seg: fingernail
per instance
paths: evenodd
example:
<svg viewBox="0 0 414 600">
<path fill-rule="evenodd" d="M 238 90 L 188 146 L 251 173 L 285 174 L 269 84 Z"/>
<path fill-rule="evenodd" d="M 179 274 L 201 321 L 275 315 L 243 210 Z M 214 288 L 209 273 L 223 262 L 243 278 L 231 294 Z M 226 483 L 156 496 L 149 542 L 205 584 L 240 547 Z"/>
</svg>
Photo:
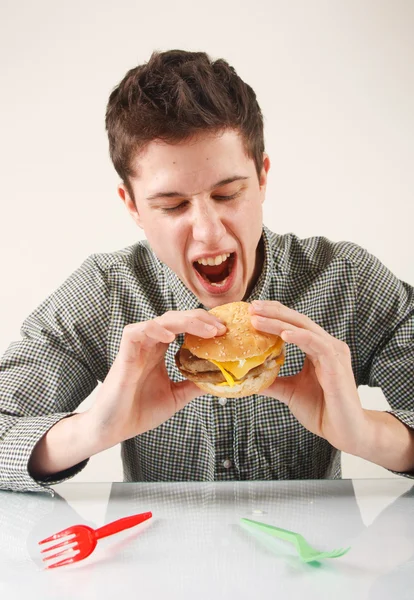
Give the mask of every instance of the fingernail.
<svg viewBox="0 0 414 600">
<path fill-rule="evenodd" d="M 226 328 L 226 325 L 222 323 L 219 323 L 219 321 L 216 325 L 217 329 L 220 329 L 221 330 Z"/>
<path fill-rule="evenodd" d="M 216 329 L 216 326 L 208 324 L 205 324 L 205 329 L 209 331 L 214 331 L 212 330 Z"/>
</svg>

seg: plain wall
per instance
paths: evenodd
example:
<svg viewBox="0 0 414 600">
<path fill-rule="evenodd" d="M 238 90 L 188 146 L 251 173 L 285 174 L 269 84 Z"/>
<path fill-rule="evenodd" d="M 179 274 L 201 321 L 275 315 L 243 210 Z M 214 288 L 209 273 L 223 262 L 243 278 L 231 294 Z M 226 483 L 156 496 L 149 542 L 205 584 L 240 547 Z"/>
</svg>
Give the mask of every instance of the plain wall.
<svg viewBox="0 0 414 600">
<path fill-rule="evenodd" d="M 143 238 L 116 195 L 118 178 L 109 159 L 104 117 L 108 94 L 130 68 L 147 61 L 152 51 L 176 48 L 207 51 L 213 58 L 225 57 L 256 91 L 265 119 L 266 148 L 272 162 L 265 205 L 265 224 L 278 233 L 293 232 L 303 237 L 323 235 L 333 240 L 352 240 L 372 252 L 400 278 L 413 283 L 414 275 L 412 247 L 414 170 L 414 3 L 409 0 L 288 1 L 266 0 L 256 3 L 239 0 L 212 0 L 203 4 L 188 0 L 150 2 L 87 0 L 19 0 L 3 3 L 0 11 L 1 69 L 0 246 L 2 261 L 2 281 L 0 299 L 0 353 L 19 336 L 21 321 L 91 253 L 117 250 Z M 122 478 L 118 446 L 93 458 L 77 480 L 118 480 Z M 344 456 L 343 465 L 345 477 L 389 477 L 388 471 L 354 457 Z M 369 408 L 388 408 L 380 389 L 360 388 L 362 403 Z M 86 409 L 93 400 L 97 390 L 80 407 Z"/>
</svg>

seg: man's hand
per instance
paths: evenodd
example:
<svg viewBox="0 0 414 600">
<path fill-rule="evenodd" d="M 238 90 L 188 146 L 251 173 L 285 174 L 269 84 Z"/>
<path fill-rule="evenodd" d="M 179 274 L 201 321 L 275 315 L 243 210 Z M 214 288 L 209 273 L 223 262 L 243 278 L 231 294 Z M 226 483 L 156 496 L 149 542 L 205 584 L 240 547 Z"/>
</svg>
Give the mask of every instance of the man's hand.
<svg viewBox="0 0 414 600">
<path fill-rule="evenodd" d="M 124 328 L 119 352 L 102 386 L 94 404 L 89 411 L 89 419 L 92 427 L 104 446 L 108 447 L 156 427 L 168 419 L 192 400 L 200 395 L 200 390 L 195 384 L 187 380 L 175 384 L 169 379 L 165 364 L 165 354 L 169 344 L 175 339 L 176 335 L 187 332 L 205 338 L 209 338 L 225 333 L 226 327 L 214 316 L 202 309 L 188 311 L 170 311 L 152 320 L 129 325 Z"/>
<path fill-rule="evenodd" d="M 334 447 L 348 452 L 355 449 L 363 438 L 367 425 L 366 414 L 361 405 L 351 365 L 351 357 L 349 347 L 343 342 L 333 337 L 309 318 L 275 301 L 254 302 L 250 308 L 252 315 L 252 324 L 256 329 L 279 335 L 286 342 L 296 344 L 306 355 L 302 371 L 295 376 L 278 378 L 264 393 L 279 400 L 287 405 L 292 413 L 305 428 L 330 442 Z"/>
<path fill-rule="evenodd" d="M 306 355 L 302 371 L 295 376 L 278 378 L 264 393 L 286 404 L 300 423 L 310 431 L 325 439 L 335 448 L 363 458 L 391 470 L 400 471 L 414 471 L 414 432 L 391 414 L 383 411 L 368 410 L 362 409 L 351 365 L 351 355 L 348 345 L 335 338 L 306 316 L 275 301 L 255 301 L 250 308 L 252 316 L 252 325 L 259 330 L 279 335 L 285 342 L 297 345 Z"/>
<path fill-rule="evenodd" d="M 202 309 L 188 311 L 172 311 L 152 320 L 126 326 L 123 331 L 119 352 L 101 387 L 91 408 L 59 421 L 43 436 L 34 449 L 29 464 L 29 471 L 35 478 L 40 478 L 63 471 L 98 453 L 132 437 L 156 427 L 168 419 L 193 399 L 200 395 L 200 389 L 193 383 L 187 380 L 175 384 L 169 379 L 165 364 L 165 352 L 177 334 L 188 332 L 201 337 L 209 338 L 226 333 L 226 327 L 213 315 Z"/>
</svg>

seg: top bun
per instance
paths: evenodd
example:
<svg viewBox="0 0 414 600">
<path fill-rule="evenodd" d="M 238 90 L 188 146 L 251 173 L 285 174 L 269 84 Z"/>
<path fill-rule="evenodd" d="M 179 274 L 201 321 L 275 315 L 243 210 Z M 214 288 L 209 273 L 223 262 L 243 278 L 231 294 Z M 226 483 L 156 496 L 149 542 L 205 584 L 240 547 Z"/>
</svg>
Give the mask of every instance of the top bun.
<svg viewBox="0 0 414 600">
<path fill-rule="evenodd" d="M 219 318 L 226 325 L 227 330 L 224 335 L 208 339 L 203 338 L 189 334 L 185 334 L 183 347 L 188 349 L 191 353 L 200 358 L 222 362 L 229 361 L 235 361 L 261 355 L 278 343 L 281 352 L 283 345 L 283 341 L 279 336 L 259 331 L 253 328 L 251 324 L 251 315 L 249 311 L 250 304 L 246 302 L 234 302 L 215 307 L 208 312 Z"/>
</svg>

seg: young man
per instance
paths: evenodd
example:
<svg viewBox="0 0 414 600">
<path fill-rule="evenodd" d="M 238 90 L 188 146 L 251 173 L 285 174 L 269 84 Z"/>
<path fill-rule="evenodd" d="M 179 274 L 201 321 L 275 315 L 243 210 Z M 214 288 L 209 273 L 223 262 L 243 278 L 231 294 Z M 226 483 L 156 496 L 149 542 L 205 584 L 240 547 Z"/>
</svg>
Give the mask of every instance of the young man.
<svg viewBox="0 0 414 600">
<path fill-rule="evenodd" d="M 333 243 L 324 238 L 301 240 L 292 235 L 277 236 L 262 225 L 262 210 L 270 161 L 264 151 L 262 115 L 253 91 L 224 60 L 212 62 L 206 54 L 174 51 L 153 54 L 148 64 L 132 69 L 110 95 L 106 118 L 111 157 L 121 180 L 118 192 L 134 221 L 144 230 L 147 240 L 115 253 L 93 255 L 23 323 L 22 340 L 11 345 L 0 363 L 0 487 L 18 490 L 40 490 L 80 471 L 89 457 L 120 442 L 126 481 L 318 478 L 340 476 L 340 450 L 352 453 L 395 471 L 409 474 L 414 468 L 413 335 L 413 289 L 393 276 L 379 261 L 352 243 Z M 224 333 L 225 327 L 205 310 L 241 298 L 251 302 L 252 325 L 258 329 L 279 334 L 287 343 L 287 358 L 280 375 L 266 393 L 229 401 L 201 394 L 198 387 L 182 378 L 173 361 L 185 331 L 209 338 Z M 362 383 L 382 388 L 392 408 L 391 413 L 362 410 L 357 389 Z M 99 382 L 103 382 L 92 407 L 84 413 L 74 412 Z"/>
</svg>

